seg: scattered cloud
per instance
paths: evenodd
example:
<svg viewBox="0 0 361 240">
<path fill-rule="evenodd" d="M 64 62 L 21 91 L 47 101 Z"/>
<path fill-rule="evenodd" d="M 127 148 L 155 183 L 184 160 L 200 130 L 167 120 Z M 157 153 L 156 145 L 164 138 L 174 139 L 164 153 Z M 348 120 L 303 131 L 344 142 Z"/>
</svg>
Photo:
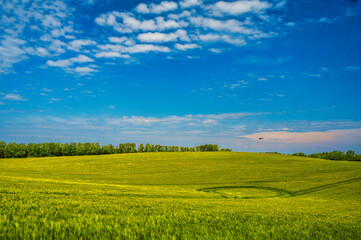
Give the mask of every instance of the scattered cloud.
<svg viewBox="0 0 361 240">
<path fill-rule="evenodd" d="M 86 39 L 88 40 L 76 39 L 78 40 L 74 40 L 69 43 L 67 47 L 70 50 L 78 52 L 85 46 L 97 45 L 95 44 L 98 44 L 94 41 L 90 40 Z"/>
<path fill-rule="evenodd" d="M 239 87 L 245 88 L 243 87 L 248 87 L 249 83 L 248 81 L 243 80 L 239 80 L 233 83 L 228 83 L 223 85 L 223 87 L 233 89 L 235 89 Z"/>
<path fill-rule="evenodd" d="M 52 92 L 53 90 L 45 88 L 42 88 L 41 91 L 48 92 Z"/>
<path fill-rule="evenodd" d="M 110 51 L 101 51 L 103 52 L 99 52 L 95 54 L 95 57 L 98 58 L 126 58 L 124 59 L 130 58 L 130 55 L 126 54 L 122 54 L 118 52 Z"/>
<path fill-rule="evenodd" d="M 239 62 L 242 64 L 252 65 L 256 65 L 271 66 L 281 64 L 287 62 L 292 58 L 291 56 L 281 57 L 271 58 L 273 57 L 267 57 L 255 55 L 250 55 L 239 59 Z"/>
<path fill-rule="evenodd" d="M 177 43 L 176 45 L 175 43 L 175 48 L 179 50 L 184 51 L 192 49 L 200 48 L 202 47 L 197 44 L 181 44 Z"/>
<path fill-rule="evenodd" d="M 243 0 L 241 1 L 235 1 L 231 2 L 219 1 L 217 2 L 213 5 L 209 6 L 214 15 L 220 15 L 224 14 L 231 15 L 240 15 L 251 12 L 254 13 L 260 13 L 265 10 L 272 7 L 273 6 L 269 3 L 265 1 L 253 0 Z"/>
<path fill-rule="evenodd" d="M 104 35 L 100 38 L 89 38 L 81 31 L 74 28 L 80 25 L 75 24 L 76 16 L 76 8 L 69 6 L 67 1 L 35 0 L 31 2 L 12 1 L 4 5 L 2 18 L 0 20 L 4 33 L 0 41 L 0 73 L 8 72 L 16 62 L 20 62 L 33 56 L 46 58 L 45 62 L 49 66 L 62 68 L 71 73 L 77 73 L 88 66 L 72 66 L 76 63 L 93 62 L 100 58 L 133 58 L 132 54 L 155 52 L 170 52 L 174 49 L 179 54 L 186 50 L 195 49 L 217 53 L 223 53 L 217 44 L 224 43 L 237 47 L 245 46 L 248 42 L 264 38 L 275 37 L 279 34 L 267 30 L 268 25 L 272 26 L 273 15 L 269 14 L 268 10 L 277 10 L 281 1 L 270 2 L 257 0 L 233 1 L 218 1 L 214 2 L 199 0 L 163 1 L 155 3 L 140 3 L 133 9 L 122 11 L 111 11 L 100 14 L 94 20 L 97 25 L 96 31 L 103 30 Z M 95 0 L 82 1 L 83 6 L 94 6 Z M 115 32 L 105 31 L 104 27 L 108 27 Z M 71 57 L 75 53 L 80 55 Z M 248 15 L 244 18 L 239 15 Z M 40 40 L 35 42 L 32 38 Z"/>
<path fill-rule="evenodd" d="M 210 52 L 216 53 L 220 53 L 224 50 L 217 48 L 211 48 L 207 50 L 211 51 Z"/>
<path fill-rule="evenodd" d="M 1 98 L 4 100 L 17 101 L 27 101 L 29 100 L 25 98 L 18 94 L 13 93 L 7 93 L 9 94 L 5 94 L 5 96 Z"/>
<path fill-rule="evenodd" d="M 302 75 L 312 77 L 321 77 L 322 75 L 318 73 L 302 73 Z"/>
<path fill-rule="evenodd" d="M 76 57 L 68 59 L 62 59 L 54 61 L 53 60 L 49 60 L 46 62 L 48 66 L 64 68 L 65 70 L 69 70 L 69 68 L 68 67 L 73 65 L 74 64 L 85 63 L 94 62 L 94 59 L 91 58 L 81 54 Z M 80 69 L 82 68 L 84 67 L 80 67 Z M 78 72 L 77 70 L 74 71 Z M 78 66 L 77 68 L 79 68 Z"/>
<path fill-rule="evenodd" d="M 361 66 L 350 66 L 343 68 L 348 71 L 354 71 L 361 70 Z"/>
<path fill-rule="evenodd" d="M 73 22 L 69 21 L 69 17 L 72 13 L 73 9 L 67 6 L 64 2 L 45 0 L 40 2 L 35 0 L 30 2 L 26 1 L 8 1 L 2 5 L 2 16 L 0 19 L 0 25 L 3 30 L 0 43 L 0 72 L 5 73 L 16 63 L 24 60 L 33 56 L 46 57 L 62 52 L 64 46 L 61 41 L 56 39 L 62 35 L 60 33 L 73 33 Z M 43 34 L 37 42 L 32 41 L 28 34 L 34 34 L 35 37 L 39 33 Z"/>
<path fill-rule="evenodd" d="M 285 95 L 284 94 L 280 94 L 276 92 L 274 93 L 267 94 L 270 96 L 277 97 L 285 97 Z"/>
<path fill-rule="evenodd" d="M 146 14 L 150 13 L 155 14 L 172 11 L 176 10 L 178 8 L 178 4 L 176 2 L 168 1 L 164 1 L 157 4 L 152 3 L 150 4 L 146 4 L 142 3 L 138 5 L 135 9 L 138 13 Z"/>
<path fill-rule="evenodd" d="M 87 66 L 83 67 L 76 67 L 74 71 L 78 73 L 84 74 L 88 74 L 93 72 L 97 72 L 97 70 Z"/>
<path fill-rule="evenodd" d="M 203 3 L 203 1 L 201 0 L 183 0 L 179 2 L 180 7 L 184 9 L 184 8 L 188 8 L 202 5 Z"/>
<path fill-rule="evenodd" d="M 142 42 L 152 43 L 156 43 L 173 42 L 178 40 L 185 41 L 190 41 L 189 37 L 187 36 L 187 32 L 184 30 L 178 30 L 175 32 L 167 33 L 153 32 L 143 33 L 138 35 L 137 38 L 139 40 Z"/>
</svg>

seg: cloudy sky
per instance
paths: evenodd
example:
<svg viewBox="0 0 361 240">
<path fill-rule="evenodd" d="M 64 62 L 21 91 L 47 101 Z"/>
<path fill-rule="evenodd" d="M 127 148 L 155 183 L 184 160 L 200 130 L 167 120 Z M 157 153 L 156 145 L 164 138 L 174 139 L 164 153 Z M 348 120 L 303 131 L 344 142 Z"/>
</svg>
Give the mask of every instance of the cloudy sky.
<svg viewBox="0 0 361 240">
<path fill-rule="evenodd" d="M 129 142 L 190 146 L 207 143 L 215 143 L 241 151 L 315 152 L 352 149 L 361 154 L 361 2 L 356 0 L 335 0 L 323 1 L 301 0 L 234 0 L 230 1 L 198 0 L 163 1 L 145 0 L 68 0 L 0 0 L 0 140 L 20 142 L 98 142 L 102 144 Z"/>
</svg>

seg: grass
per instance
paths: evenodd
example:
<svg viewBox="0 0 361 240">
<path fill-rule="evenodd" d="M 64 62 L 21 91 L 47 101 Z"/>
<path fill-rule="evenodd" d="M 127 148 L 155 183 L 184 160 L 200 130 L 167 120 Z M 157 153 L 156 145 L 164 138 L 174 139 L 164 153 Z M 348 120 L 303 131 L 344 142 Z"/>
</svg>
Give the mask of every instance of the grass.
<svg viewBox="0 0 361 240">
<path fill-rule="evenodd" d="M 357 162 L 342 162 L 308 158 L 254 153 L 222 152 L 198 153 L 153 153 L 43 158 L 9 159 L 0 159 L 0 239 L 118 239 L 361 239 L 361 164 Z"/>
</svg>

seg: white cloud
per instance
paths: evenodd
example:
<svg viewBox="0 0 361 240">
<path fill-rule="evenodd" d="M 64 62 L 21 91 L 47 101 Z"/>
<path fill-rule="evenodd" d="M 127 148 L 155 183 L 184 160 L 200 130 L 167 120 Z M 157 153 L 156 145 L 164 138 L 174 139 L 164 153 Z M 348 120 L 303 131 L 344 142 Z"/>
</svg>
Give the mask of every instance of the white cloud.
<svg viewBox="0 0 361 240">
<path fill-rule="evenodd" d="M 42 57 L 46 56 L 50 55 L 49 54 L 48 50 L 42 47 L 38 47 L 35 49 L 35 53 L 34 55 L 42 56 Z"/>
<path fill-rule="evenodd" d="M 177 39 L 184 41 L 190 41 L 189 37 L 187 36 L 187 32 L 184 30 L 178 30 L 178 31 L 170 33 L 151 32 L 147 33 L 143 33 L 138 35 L 137 39 L 143 42 L 152 42 L 156 43 L 173 42 L 179 40 Z"/>
<path fill-rule="evenodd" d="M 140 31 L 162 31 L 168 29 L 176 29 L 186 25 L 181 21 L 178 22 L 173 19 L 165 20 L 164 17 L 157 17 L 153 19 L 145 20 L 141 20 L 137 19 L 134 15 L 130 13 L 118 12 L 114 11 L 106 14 L 103 14 L 95 19 L 96 23 L 102 26 L 109 26 L 113 27 L 117 31 L 123 33 L 130 33 Z"/>
<path fill-rule="evenodd" d="M 79 63 L 94 62 L 94 60 L 84 55 L 81 54 L 76 57 L 68 59 L 58 60 L 57 61 L 49 60 L 47 61 L 47 65 L 54 67 L 60 67 L 64 68 L 73 65 L 73 63 Z"/>
<path fill-rule="evenodd" d="M 176 29 L 184 27 L 186 27 L 190 24 L 182 20 L 179 20 L 177 21 L 173 19 L 167 19 L 167 21 L 164 17 L 160 16 L 159 16 L 155 18 L 156 23 L 157 27 L 157 29 L 163 31 L 163 30 L 172 29 Z"/>
<path fill-rule="evenodd" d="M 42 21 L 42 25 L 46 27 L 50 27 L 54 28 L 55 27 L 60 27 L 61 25 L 61 21 L 53 15 L 45 15 Z"/>
<path fill-rule="evenodd" d="M 361 70 L 361 66 L 350 66 L 343 68 L 348 71 L 354 71 Z"/>
<path fill-rule="evenodd" d="M 42 88 L 41 91 L 50 92 L 54 91 L 53 90 L 45 88 Z"/>
<path fill-rule="evenodd" d="M 202 47 L 197 44 L 191 43 L 193 44 L 177 44 L 179 43 L 175 44 L 175 48 L 179 49 L 177 50 L 186 51 L 192 49 L 200 48 Z"/>
<path fill-rule="evenodd" d="M 3 29 L 2 39 L 0 43 L 0 72 L 6 72 L 6 69 L 11 68 L 13 64 L 25 60 L 33 55 L 43 57 L 64 52 L 55 38 L 62 36 L 66 33 L 73 32 L 72 21 L 68 21 L 68 17 L 72 14 L 73 9 L 67 6 L 64 2 L 60 1 L 42 0 L 44 1 L 6 1 L 2 6 L 1 12 L 0 25 Z M 41 41 L 35 42 L 29 40 L 39 38 L 36 34 L 41 33 L 47 36 L 46 42 L 44 37 L 41 37 Z M 31 32 L 23 32 L 27 29 Z"/>
<path fill-rule="evenodd" d="M 47 103 L 50 103 L 59 102 L 63 100 L 59 98 L 51 98 L 49 102 Z"/>
<path fill-rule="evenodd" d="M 260 81 L 267 81 L 268 79 L 264 77 L 261 77 L 256 80 Z"/>
<path fill-rule="evenodd" d="M 214 48 L 207 49 L 211 52 L 216 53 L 221 53 L 222 51 L 222 49 L 215 48 Z"/>
<path fill-rule="evenodd" d="M 211 33 L 207 34 L 202 34 L 198 36 L 198 38 L 200 41 L 209 42 L 225 42 L 233 45 L 242 46 L 247 44 L 245 40 L 241 37 L 235 38 L 231 36 L 224 34 L 216 34 Z"/>
<path fill-rule="evenodd" d="M 5 94 L 4 98 L 3 96 L 2 99 L 6 100 L 17 101 L 28 101 L 28 99 L 26 99 L 20 95 L 19 94 L 9 93 L 10 94 Z"/>
<path fill-rule="evenodd" d="M 202 27 L 205 29 L 209 29 L 213 30 L 220 31 L 235 33 L 240 33 L 246 35 L 253 35 L 261 33 L 256 29 L 252 28 L 246 28 L 243 23 L 237 20 L 233 19 L 224 20 L 220 20 L 212 18 L 208 18 L 197 16 L 199 17 L 191 17 L 190 20 L 192 24 L 198 27 Z"/>
<path fill-rule="evenodd" d="M 74 63 L 75 62 L 79 63 L 90 62 L 94 62 L 94 60 L 84 55 L 78 55 L 77 57 L 73 58 L 70 59 L 70 61 Z"/>
<path fill-rule="evenodd" d="M 249 84 L 250 83 L 244 80 L 239 80 L 233 83 L 228 84 L 224 84 L 223 87 L 230 88 L 230 89 L 234 89 L 240 87 L 248 87 Z"/>
<path fill-rule="evenodd" d="M 307 76 L 312 77 L 321 77 L 322 75 L 318 73 L 303 73 L 301 74 Z"/>
<path fill-rule="evenodd" d="M 115 43 L 123 43 L 125 45 L 134 45 L 135 43 L 135 41 L 134 40 L 123 36 L 124 37 L 110 37 L 108 38 L 110 42 Z"/>
<path fill-rule="evenodd" d="M 66 59 L 62 60 L 56 60 L 58 61 L 49 60 L 47 61 L 47 65 L 55 67 L 67 67 L 73 64 L 69 59 Z"/>
<path fill-rule="evenodd" d="M 283 94 L 275 93 L 271 93 L 267 95 L 272 96 L 281 97 L 285 97 L 285 95 Z"/>
<path fill-rule="evenodd" d="M 110 51 L 124 53 L 138 53 L 157 52 L 168 52 L 172 51 L 167 47 L 165 46 L 161 46 L 150 44 L 138 44 L 131 46 L 115 45 L 109 44 L 105 44 L 107 45 L 100 45 L 99 48 L 106 51 Z"/>
<path fill-rule="evenodd" d="M 198 6 L 202 5 L 203 1 L 201 0 L 181 0 L 179 4 L 181 8 L 187 8 L 191 7 Z"/>
<path fill-rule="evenodd" d="M 235 15 L 239 15 L 251 12 L 256 13 L 258 13 L 264 10 L 269 8 L 273 6 L 272 5 L 266 1 L 252 0 L 251 1 L 245 0 L 246 1 L 241 1 L 227 2 L 221 1 L 217 2 L 212 6 L 210 8 L 213 12 L 215 15 L 224 14 Z"/>
<path fill-rule="evenodd" d="M 75 72 L 83 74 L 87 74 L 92 72 L 96 72 L 98 71 L 94 69 L 87 66 L 83 67 L 76 67 L 74 70 Z"/>
<path fill-rule="evenodd" d="M 83 46 L 97 45 L 96 44 L 96 42 L 91 40 L 86 39 L 88 40 L 76 39 L 78 40 L 75 40 L 71 41 L 67 47 L 70 50 L 76 51 L 80 51 Z"/>
<path fill-rule="evenodd" d="M 134 9 L 138 12 L 141 13 L 150 13 L 150 11 L 147 4 L 141 3 Z"/>
<path fill-rule="evenodd" d="M 126 52 L 131 53 L 136 53 L 153 52 L 169 52 L 171 51 L 168 47 L 155 45 L 149 44 L 139 44 L 126 48 Z"/>
<path fill-rule="evenodd" d="M 173 11 L 177 9 L 178 8 L 178 4 L 174 2 L 170 1 L 163 1 L 162 3 L 156 4 L 153 3 L 148 5 L 143 3 L 139 4 L 135 9 L 138 13 L 148 14 L 149 13 L 157 14 L 165 12 Z"/>
<path fill-rule="evenodd" d="M 95 54 L 95 57 L 100 58 L 129 58 L 131 57 L 127 54 L 121 54 L 118 52 L 99 52 Z"/>
<path fill-rule="evenodd" d="M 225 121 L 239 119 L 249 116 L 261 115 L 265 113 L 253 113 L 245 112 L 243 113 L 231 113 L 211 114 L 207 114 L 201 115 L 203 114 L 192 115 L 192 114 L 181 116 L 169 116 L 160 118 L 154 117 L 132 116 L 124 116 L 120 118 L 106 118 L 105 120 L 107 124 L 112 125 L 122 125 L 126 124 L 139 125 L 152 125 L 156 124 L 167 125 L 173 125 L 190 124 L 193 126 L 201 124 L 216 124 L 220 121 Z"/>
</svg>

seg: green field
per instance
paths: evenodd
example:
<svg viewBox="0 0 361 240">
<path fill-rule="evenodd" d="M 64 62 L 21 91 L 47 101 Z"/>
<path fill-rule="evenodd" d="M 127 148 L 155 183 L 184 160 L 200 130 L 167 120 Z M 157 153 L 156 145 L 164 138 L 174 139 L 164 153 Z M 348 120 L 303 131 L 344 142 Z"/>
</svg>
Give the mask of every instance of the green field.
<svg viewBox="0 0 361 240">
<path fill-rule="evenodd" d="M 361 162 L 334 161 L 270 154 L 227 152 L 198 152 L 196 153 L 148 153 L 66 157 L 11 159 L 0 159 L 0 239 L 156 239 L 361 239 Z"/>
</svg>

